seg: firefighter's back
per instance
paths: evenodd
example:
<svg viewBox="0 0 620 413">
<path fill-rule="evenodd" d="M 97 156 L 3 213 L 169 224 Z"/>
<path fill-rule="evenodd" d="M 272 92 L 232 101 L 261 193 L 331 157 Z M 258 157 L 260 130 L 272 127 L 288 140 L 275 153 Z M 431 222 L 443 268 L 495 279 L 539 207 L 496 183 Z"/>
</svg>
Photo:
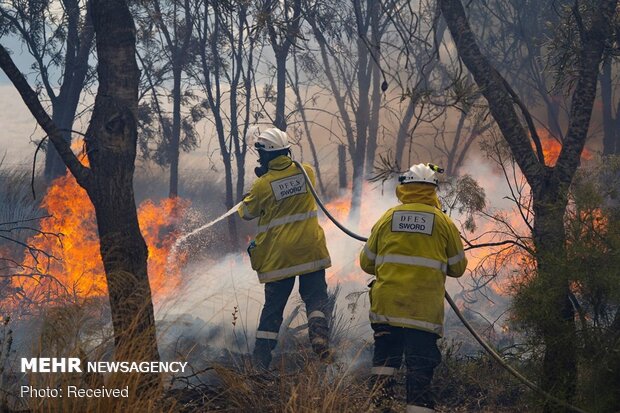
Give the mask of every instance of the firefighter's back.
<svg viewBox="0 0 620 413">
<path fill-rule="evenodd" d="M 256 245 L 251 254 L 253 267 L 258 273 L 261 282 L 268 282 L 310 272 L 329 267 L 331 263 L 327 249 L 324 233 L 318 222 L 318 211 L 315 201 L 307 187 L 303 174 L 292 162 L 290 158 L 283 156 L 270 161 L 268 172 L 257 180 L 251 192 L 260 201 Z M 310 166 L 303 164 L 307 174 L 313 179 L 315 173 Z"/>
<path fill-rule="evenodd" d="M 375 261 L 376 281 L 372 289 L 372 297 L 371 320 L 403 327 L 413 327 L 441 334 L 443 318 L 443 296 L 448 260 L 448 241 L 451 235 L 450 219 L 440 210 L 432 206 L 419 203 L 406 203 L 388 210 L 377 225 L 378 242 Z"/>
</svg>

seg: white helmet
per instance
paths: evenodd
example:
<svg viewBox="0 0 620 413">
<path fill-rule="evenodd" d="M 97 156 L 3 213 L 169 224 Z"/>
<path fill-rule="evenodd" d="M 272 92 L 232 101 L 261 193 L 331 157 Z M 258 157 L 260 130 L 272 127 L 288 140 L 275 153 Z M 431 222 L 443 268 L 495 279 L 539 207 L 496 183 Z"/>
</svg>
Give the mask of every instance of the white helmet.
<svg viewBox="0 0 620 413">
<path fill-rule="evenodd" d="M 270 128 L 261 133 L 260 134 L 257 139 L 256 146 L 258 149 L 270 152 L 290 148 L 291 145 L 289 144 L 286 132 L 274 127 L 275 128 Z"/>
<path fill-rule="evenodd" d="M 443 173 L 443 169 L 435 165 L 431 164 L 421 164 L 414 165 L 409 168 L 409 170 L 399 177 L 399 181 L 401 184 L 414 183 L 426 183 L 438 186 L 438 179 L 435 172 Z"/>
</svg>

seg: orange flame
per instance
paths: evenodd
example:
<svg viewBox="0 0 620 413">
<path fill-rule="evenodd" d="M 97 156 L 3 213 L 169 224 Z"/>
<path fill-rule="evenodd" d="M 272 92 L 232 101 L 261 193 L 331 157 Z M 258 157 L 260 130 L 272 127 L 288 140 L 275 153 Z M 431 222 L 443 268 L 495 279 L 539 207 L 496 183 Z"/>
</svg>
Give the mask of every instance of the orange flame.
<svg viewBox="0 0 620 413">
<path fill-rule="evenodd" d="M 88 297 L 99 297 L 107 295 L 107 285 L 100 254 L 99 243 L 94 209 L 84 189 L 79 186 L 71 175 L 69 173 L 53 182 L 45 196 L 41 205 L 51 217 L 41 220 L 41 233 L 30 238 L 26 243 L 51 255 L 47 258 L 43 252 L 34 256 L 27 253 L 22 262 L 23 267 L 33 269 L 37 275 L 23 274 L 13 280 L 14 286 L 26 297 L 34 303 L 45 304 L 63 303 L 67 298 L 80 299 Z M 153 292 L 157 295 L 167 294 L 178 285 L 179 275 L 178 268 L 166 268 L 167 257 L 177 235 L 173 225 L 176 217 L 180 216 L 189 205 L 188 201 L 165 199 L 157 203 L 148 200 L 142 203 L 138 210 L 138 217 L 141 230 L 147 244 L 149 253 L 148 260 L 149 278 Z M 184 257 L 176 257 L 182 261 Z"/>
<path fill-rule="evenodd" d="M 537 133 L 540 138 L 542 147 L 543 153 L 545 157 L 545 163 L 549 166 L 554 166 L 558 159 L 562 149 L 562 145 L 556 138 L 551 135 L 547 129 L 537 129 Z M 591 152 L 586 148 L 584 148 L 581 155 L 581 160 L 591 160 L 593 156 Z"/>
</svg>

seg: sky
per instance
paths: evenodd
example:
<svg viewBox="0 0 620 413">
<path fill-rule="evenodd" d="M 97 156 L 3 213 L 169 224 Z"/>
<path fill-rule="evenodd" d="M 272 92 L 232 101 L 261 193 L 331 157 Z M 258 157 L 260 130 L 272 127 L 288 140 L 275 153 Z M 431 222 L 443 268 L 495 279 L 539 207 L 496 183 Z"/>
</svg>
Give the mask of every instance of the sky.
<svg viewBox="0 0 620 413">
<path fill-rule="evenodd" d="M 2 167 L 11 167 L 31 165 L 36 146 L 32 141 L 38 141 L 45 135 L 40 128 L 36 128 L 36 122 L 28 110 L 15 88 L 11 84 L 3 83 L 0 86 L 0 160 L 4 159 L 2 163 Z"/>
<path fill-rule="evenodd" d="M 4 168 L 31 164 L 36 146 L 30 141 L 34 140 L 39 141 L 44 135 L 41 129 L 36 129 L 36 123 L 18 93 L 2 70 L 0 70 L 0 160 L 4 159 L 2 164 Z M 28 72 L 32 59 L 29 55 L 15 39 L 10 37 L 2 37 L 2 45 L 9 50 L 15 63 L 22 72 Z"/>
</svg>

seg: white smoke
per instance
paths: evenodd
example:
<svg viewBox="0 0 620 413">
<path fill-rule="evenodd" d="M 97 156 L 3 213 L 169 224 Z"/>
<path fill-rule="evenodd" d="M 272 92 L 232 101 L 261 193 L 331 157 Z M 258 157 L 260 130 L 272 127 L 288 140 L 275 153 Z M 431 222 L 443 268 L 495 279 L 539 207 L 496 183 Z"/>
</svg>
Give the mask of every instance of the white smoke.
<svg viewBox="0 0 620 413">
<path fill-rule="evenodd" d="M 256 274 L 252 269 L 246 251 L 240 251 L 217 259 L 203 257 L 193 258 L 182 270 L 183 282 L 175 297 L 159 305 L 157 312 L 158 318 L 170 325 L 178 324 L 185 327 L 174 328 L 174 334 L 209 336 L 211 345 L 248 353 L 253 346 L 255 334 L 264 300 L 263 286 L 259 283 Z M 326 235 L 328 247 L 332 261 L 332 267 L 325 272 L 330 290 L 340 285 L 340 292 L 336 304 L 339 318 L 347 323 L 344 329 L 351 336 L 351 340 L 372 342 L 370 326 L 368 320 L 368 304 L 367 285 L 372 277 L 360 270 L 358 257 L 364 244 L 347 236 L 320 213 L 320 221 Z M 386 210 L 398 204 L 394 191 L 394 183 L 381 184 L 369 184 L 364 187 L 359 227 L 350 229 L 362 236 L 368 236 L 373 225 Z M 511 203 L 503 198 L 509 192 L 504 180 L 486 162 L 473 158 L 463 168 L 485 188 L 489 204 L 508 209 Z M 452 295 L 459 294 L 472 283 L 469 274 L 458 280 L 447 278 L 446 289 Z M 302 303 L 297 291 L 297 282 L 285 311 L 284 319 Z M 306 323 L 303 304 L 300 312 L 288 327 L 294 328 Z M 348 208 L 350 196 L 346 195 L 327 204 L 328 208 L 335 203 Z M 458 227 L 459 216 L 452 216 Z M 192 245 L 190 239 L 182 245 Z M 451 311 L 446 306 L 446 315 Z"/>
</svg>

